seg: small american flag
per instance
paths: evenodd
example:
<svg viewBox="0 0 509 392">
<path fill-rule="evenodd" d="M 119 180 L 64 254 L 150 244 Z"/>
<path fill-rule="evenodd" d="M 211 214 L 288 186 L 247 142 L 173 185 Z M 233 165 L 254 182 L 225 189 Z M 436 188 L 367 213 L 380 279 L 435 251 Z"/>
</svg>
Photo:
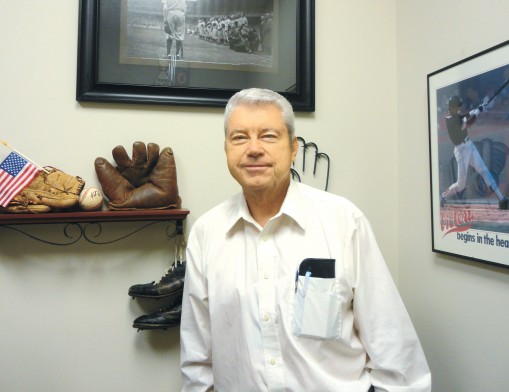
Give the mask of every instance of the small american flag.
<svg viewBox="0 0 509 392">
<path fill-rule="evenodd" d="M 34 165 L 12 151 L 0 164 L 0 204 L 2 207 L 6 207 L 12 199 L 26 187 L 34 178 L 40 170 Z"/>
</svg>

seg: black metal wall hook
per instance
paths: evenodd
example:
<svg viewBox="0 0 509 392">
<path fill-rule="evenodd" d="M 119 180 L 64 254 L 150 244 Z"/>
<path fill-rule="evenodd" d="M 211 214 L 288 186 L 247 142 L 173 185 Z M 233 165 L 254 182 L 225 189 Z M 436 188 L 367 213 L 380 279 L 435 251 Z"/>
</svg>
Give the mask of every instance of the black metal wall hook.
<svg viewBox="0 0 509 392">
<path fill-rule="evenodd" d="M 317 144 L 313 142 L 306 142 L 304 138 L 297 136 L 296 138 L 298 142 L 301 146 L 303 151 L 302 158 L 302 173 L 305 173 L 306 165 L 306 155 L 309 148 L 313 148 L 314 152 L 313 175 L 316 175 L 318 162 L 323 157 L 327 162 L 325 185 L 324 190 L 327 191 L 329 182 L 330 170 L 331 161 L 329 155 L 325 154 L 327 153 L 320 152 Z M 299 182 L 302 182 L 300 174 L 293 166 L 290 171 L 293 179 L 297 178 Z"/>
</svg>

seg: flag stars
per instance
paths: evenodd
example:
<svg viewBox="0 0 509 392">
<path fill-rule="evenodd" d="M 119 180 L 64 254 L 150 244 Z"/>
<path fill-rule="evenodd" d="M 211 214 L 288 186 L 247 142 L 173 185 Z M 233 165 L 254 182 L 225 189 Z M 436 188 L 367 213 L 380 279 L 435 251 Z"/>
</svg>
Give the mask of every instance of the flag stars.
<svg viewBox="0 0 509 392">
<path fill-rule="evenodd" d="M 11 153 L 0 165 L 0 169 L 1 169 L 13 176 L 13 177 L 19 174 L 19 173 L 23 168 L 26 165 L 27 161 L 19 156 L 19 155 Z"/>
</svg>

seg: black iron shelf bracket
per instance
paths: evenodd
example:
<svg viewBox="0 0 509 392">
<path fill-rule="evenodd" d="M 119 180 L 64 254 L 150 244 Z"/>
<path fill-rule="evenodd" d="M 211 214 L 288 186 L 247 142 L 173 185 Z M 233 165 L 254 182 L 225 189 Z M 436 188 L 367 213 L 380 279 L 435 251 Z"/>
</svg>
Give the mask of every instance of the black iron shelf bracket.
<svg viewBox="0 0 509 392">
<path fill-rule="evenodd" d="M 186 209 L 168 209 L 166 210 L 149 210 L 115 211 L 73 212 L 54 212 L 39 214 L 0 214 L 0 228 L 14 231 L 34 240 L 47 244 L 58 246 L 68 246 L 76 243 L 82 239 L 92 244 L 99 245 L 111 244 L 126 239 L 143 230 L 158 223 L 166 224 L 165 234 L 170 238 L 184 234 L 184 221 L 190 211 Z M 58 224 L 63 225 L 63 235 L 67 240 L 55 242 L 44 238 L 40 235 L 35 235 L 28 231 L 20 229 L 20 225 L 39 225 L 42 224 Z M 99 239 L 103 233 L 103 223 L 117 223 L 136 222 L 147 222 L 113 239 L 103 240 Z"/>
<path fill-rule="evenodd" d="M 183 234 L 183 220 L 177 220 L 175 221 L 152 221 L 134 229 L 113 239 L 103 240 L 99 240 L 103 232 L 103 227 L 101 222 L 78 223 L 77 222 L 69 223 L 59 223 L 64 225 L 62 231 L 63 235 L 67 240 L 58 242 L 42 238 L 41 236 L 32 234 L 15 226 L 7 225 L 0 225 L 0 228 L 3 228 L 14 231 L 31 239 L 45 244 L 57 246 L 69 246 L 74 244 L 82 239 L 87 242 L 96 245 L 106 245 L 118 242 L 128 238 L 158 223 L 166 224 L 165 233 L 168 238 L 172 238 Z"/>
</svg>

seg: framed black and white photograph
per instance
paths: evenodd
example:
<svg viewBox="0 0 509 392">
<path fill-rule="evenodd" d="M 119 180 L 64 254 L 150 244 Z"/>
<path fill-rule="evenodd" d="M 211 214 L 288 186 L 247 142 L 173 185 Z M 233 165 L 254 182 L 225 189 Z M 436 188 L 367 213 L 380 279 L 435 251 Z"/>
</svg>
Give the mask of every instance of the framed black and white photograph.
<svg viewBox="0 0 509 392">
<path fill-rule="evenodd" d="M 314 0 L 80 0 L 77 83 L 76 99 L 81 102 L 109 102 L 224 107 L 228 99 L 238 90 L 251 87 L 267 88 L 282 93 L 292 104 L 295 111 L 313 112 L 315 108 L 314 57 Z"/>
<path fill-rule="evenodd" d="M 428 97 L 432 223 L 432 251 L 505 267 L 509 267 L 509 170 L 508 158 L 509 152 L 509 40 L 465 59 L 429 74 L 427 79 Z"/>
</svg>

